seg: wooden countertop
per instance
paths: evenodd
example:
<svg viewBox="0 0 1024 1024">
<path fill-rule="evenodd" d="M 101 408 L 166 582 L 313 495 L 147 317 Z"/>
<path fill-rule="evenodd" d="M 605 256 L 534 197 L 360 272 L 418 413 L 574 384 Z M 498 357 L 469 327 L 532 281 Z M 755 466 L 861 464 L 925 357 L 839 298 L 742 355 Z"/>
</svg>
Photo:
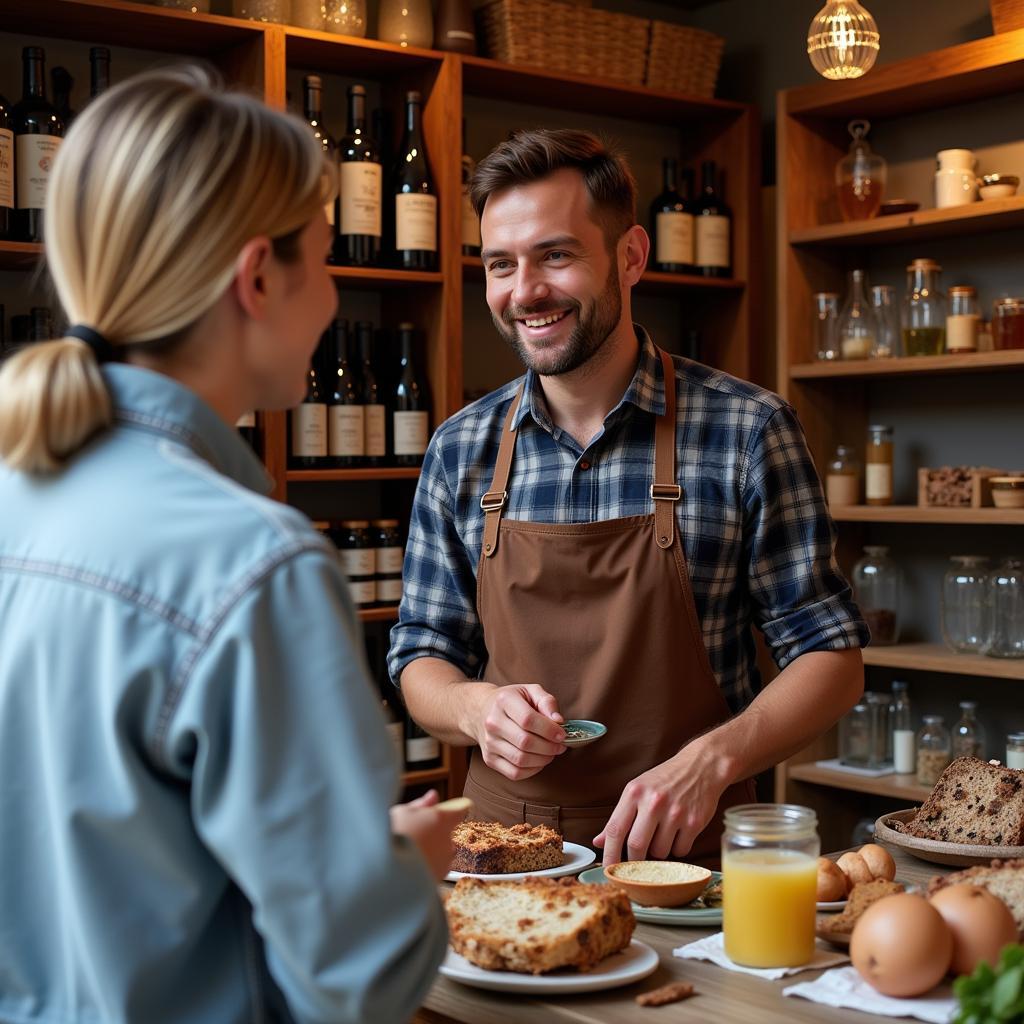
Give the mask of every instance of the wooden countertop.
<svg viewBox="0 0 1024 1024">
<path fill-rule="evenodd" d="M 617 989 L 578 995 L 527 997 L 472 988 L 439 977 L 413 1024 L 588 1024 L 656 1024 L 660 1021 L 706 1024 L 717 1021 L 727 1024 L 791 1024 L 795 1022 L 845 1022 L 849 1024 L 891 1024 L 891 1018 L 844 1009 L 835 1009 L 800 998 L 781 996 L 784 987 L 819 976 L 820 972 L 807 971 L 773 982 L 725 970 L 709 962 L 685 960 L 672 956 L 673 949 L 719 930 L 667 927 L 638 922 L 634 937 L 658 950 L 661 966 L 646 979 Z M 642 1008 L 634 1002 L 635 995 L 673 981 L 686 981 L 693 984 L 698 994 L 688 1000 L 662 1008 Z M 898 881 L 921 883 L 936 875 L 955 870 L 919 861 L 893 849 Z"/>
</svg>

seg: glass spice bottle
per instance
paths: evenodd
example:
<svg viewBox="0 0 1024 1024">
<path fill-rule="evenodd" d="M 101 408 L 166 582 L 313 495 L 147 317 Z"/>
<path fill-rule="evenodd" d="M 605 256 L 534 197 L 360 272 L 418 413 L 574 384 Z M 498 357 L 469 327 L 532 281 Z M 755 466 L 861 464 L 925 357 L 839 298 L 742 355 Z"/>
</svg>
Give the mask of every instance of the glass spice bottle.
<svg viewBox="0 0 1024 1024">
<path fill-rule="evenodd" d="M 978 348 L 978 333 L 980 317 L 976 288 L 969 286 L 952 286 L 949 290 L 949 312 L 946 319 L 946 351 L 952 353 L 975 352 Z"/>
<path fill-rule="evenodd" d="M 847 297 L 839 317 L 838 328 L 839 344 L 842 360 L 868 359 L 876 343 L 877 331 L 876 317 L 867 296 L 867 283 L 865 270 L 852 270 L 850 276 Z"/>
<path fill-rule="evenodd" d="M 836 448 L 835 457 L 828 463 L 826 475 L 826 498 L 830 507 L 839 507 L 859 504 L 860 497 L 860 467 L 853 448 L 841 445 Z"/>
<path fill-rule="evenodd" d="M 877 646 L 892 645 L 898 642 L 900 601 L 902 586 L 902 570 L 889 556 L 889 548 L 884 546 L 866 546 L 864 555 L 854 566 L 852 580 L 856 600 L 862 616 L 869 628 L 872 644 Z"/>
<path fill-rule="evenodd" d="M 983 727 L 976 718 L 977 702 L 973 701 L 960 701 L 959 706 L 962 713 L 954 728 L 952 738 L 952 758 L 967 756 L 985 759 L 985 735 Z"/>
<path fill-rule="evenodd" d="M 994 350 L 1024 349 L 1024 298 L 1005 297 L 995 301 L 993 319 L 991 326 Z"/>
<path fill-rule="evenodd" d="M 944 726 L 943 716 L 925 715 L 923 719 L 924 724 L 917 737 L 917 762 L 916 777 L 919 784 L 933 787 L 949 763 L 951 751 L 951 740 L 949 732 Z"/>
<path fill-rule="evenodd" d="M 814 349 L 818 360 L 825 361 L 834 361 L 841 358 L 838 337 L 838 294 L 834 292 L 820 292 L 812 294 L 813 318 L 812 324 Z"/>
<path fill-rule="evenodd" d="M 908 693 L 909 687 L 905 681 L 893 681 L 892 686 L 893 700 L 890 706 L 890 716 L 894 769 L 897 774 L 909 774 L 915 771 L 915 734 L 912 724 L 912 711 Z"/>
<path fill-rule="evenodd" d="M 1006 744 L 1006 756 L 1005 761 L 1006 767 L 1019 770 L 1024 769 L 1024 732 L 1008 733 Z"/>
<path fill-rule="evenodd" d="M 866 504 L 876 506 L 892 505 L 893 498 L 893 428 L 885 425 L 871 425 L 868 429 L 868 438 L 866 452 Z"/>
<path fill-rule="evenodd" d="M 900 356 L 901 346 L 900 316 L 894 287 L 883 285 L 876 285 L 871 288 L 871 304 L 875 315 L 877 331 L 874 345 L 869 356 L 874 359 Z"/>
<path fill-rule="evenodd" d="M 907 287 L 904 300 L 902 321 L 903 351 L 906 356 L 922 356 L 941 355 L 945 350 L 945 324 L 946 314 L 945 299 L 940 287 L 941 266 L 932 259 L 915 259 L 907 268 Z"/>
</svg>

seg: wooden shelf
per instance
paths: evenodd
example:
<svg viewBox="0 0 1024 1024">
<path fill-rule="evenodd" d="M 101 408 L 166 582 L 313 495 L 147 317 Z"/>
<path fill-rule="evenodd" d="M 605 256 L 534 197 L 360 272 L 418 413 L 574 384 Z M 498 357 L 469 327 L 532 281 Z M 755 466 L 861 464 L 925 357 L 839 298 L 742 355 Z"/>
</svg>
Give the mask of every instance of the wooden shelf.
<svg viewBox="0 0 1024 1024">
<path fill-rule="evenodd" d="M 288 470 L 285 479 L 290 483 L 314 483 L 319 482 L 413 480 L 417 479 L 421 473 L 419 467 L 383 467 L 379 468 L 330 469 L 320 470 Z"/>
<path fill-rule="evenodd" d="M 836 522 L 865 522 L 903 524 L 984 525 L 1024 525 L 1024 509 L 976 508 L 939 508 L 895 505 L 881 506 L 856 505 L 852 506 L 837 506 L 830 509 L 832 517 Z"/>
<path fill-rule="evenodd" d="M 884 216 L 861 221 L 826 224 L 790 232 L 790 244 L 804 246 L 855 246 L 893 244 L 1020 228 L 1024 225 L 1024 196 L 976 202 L 968 205 L 942 209 L 926 209 L 909 213 Z"/>
<path fill-rule="evenodd" d="M 329 266 L 329 273 L 344 287 L 362 290 L 375 290 L 397 288 L 413 285 L 443 285 L 443 276 L 442 272 L 412 271 L 396 269 Z"/>
<path fill-rule="evenodd" d="M 0 271 L 19 271 L 32 270 L 38 267 L 44 252 L 44 246 L 39 243 L 0 241 Z"/>
<path fill-rule="evenodd" d="M 403 786 L 409 786 L 440 781 L 445 781 L 449 779 L 450 769 L 443 767 L 423 771 L 405 772 L 402 775 L 402 782 Z"/>
<path fill-rule="evenodd" d="M 1024 350 L 1001 350 L 988 352 L 883 359 L 853 360 L 829 362 L 823 361 L 795 364 L 790 367 L 790 379 L 820 380 L 900 376 L 922 376 L 1024 369 Z"/>
<path fill-rule="evenodd" d="M 414 47 L 406 47 L 370 38 L 360 38 L 288 26 L 284 29 L 287 66 L 318 72 L 333 72 L 347 77 L 360 76 L 376 77 L 422 69 L 437 69 L 446 55 L 438 51 Z"/>
<path fill-rule="evenodd" d="M 863 650 L 864 665 L 901 669 L 1016 680 L 1024 683 L 1024 659 L 1010 659 L 992 658 L 981 655 L 957 654 L 940 644 L 914 643 L 889 646 L 869 646 Z"/>
<path fill-rule="evenodd" d="M 359 619 L 364 622 L 381 622 L 396 621 L 398 617 L 398 605 L 394 606 L 385 606 L 377 608 L 359 609 L 357 611 Z"/>
<path fill-rule="evenodd" d="M 821 768 L 812 763 L 789 765 L 787 771 L 788 777 L 802 782 L 897 799 L 904 799 L 912 803 L 921 803 L 931 794 L 931 787 L 923 786 L 917 783 L 915 775 L 893 775 L 873 777 L 856 775 L 832 769 Z"/>
</svg>

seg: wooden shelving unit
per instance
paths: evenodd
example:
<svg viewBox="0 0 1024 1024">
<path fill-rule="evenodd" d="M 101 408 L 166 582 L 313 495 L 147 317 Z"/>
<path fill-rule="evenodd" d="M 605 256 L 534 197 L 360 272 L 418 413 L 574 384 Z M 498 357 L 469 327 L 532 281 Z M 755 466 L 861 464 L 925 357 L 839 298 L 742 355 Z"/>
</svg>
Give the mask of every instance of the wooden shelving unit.
<svg viewBox="0 0 1024 1024">
<path fill-rule="evenodd" d="M 375 482 L 394 480 L 416 480 L 419 475 L 419 469 L 415 467 L 382 467 L 376 468 L 333 469 L 319 470 L 287 470 L 285 478 L 288 483 L 366 482 Z"/>
<path fill-rule="evenodd" d="M 947 525 L 998 525 L 1013 526 L 1024 525 L 1024 509 L 980 508 L 948 508 L 909 506 L 865 506 L 838 506 L 831 509 L 833 519 L 838 522 L 928 524 Z"/>
<path fill-rule="evenodd" d="M 864 664 L 904 670 L 920 671 L 1003 679 L 1024 683 L 1024 659 L 1005 659 L 989 657 L 982 655 L 959 654 L 950 650 L 943 645 L 931 643 L 910 643 L 890 646 L 871 646 L 864 650 Z"/>
<path fill-rule="evenodd" d="M 42 244 L 21 242 L 0 241 L 0 271 L 21 271 L 34 269 L 39 263 L 44 251 Z"/>
<path fill-rule="evenodd" d="M 831 362 L 817 361 L 792 365 L 789 369 L 790 380 L 881 379 L 897 376 L 925 376 L 1003 371 L 1013 372 L 1024 370 L 1024 350 L 1003 350 L 954 355 L 910 357 L 870 360 L 854 360 Z"/>
<path fill-rule="evenodd" d="M 875 777 L 863 776 L 837 770 L 820 767 L 811 763 L 792 765 L 789 770 L 790 778 L 800 781 L 830 788 L 920 803 L 929 795 L 931 788 L 919 785 L 914 775 L 888 775 Z"/>
<path fill-rule="evenodd" d="M 359 619 L 364 622 L 388 622 L 397 620 L 398 616 L 398 606 L 386 606 L 377 608 L 359 609 L 358 614 Z"/>
<path fill-rule="evenodd" d="M 416 285 L 430 285 L 439 286 L 443 284 L 444 278 L 440 272 L 411 271 L 392 269 L 371 269 L 331 266 L 329 272 L 338 282 L 341 288 L 355 288 L 374 291 L 406 288 Z"/>
</svg>

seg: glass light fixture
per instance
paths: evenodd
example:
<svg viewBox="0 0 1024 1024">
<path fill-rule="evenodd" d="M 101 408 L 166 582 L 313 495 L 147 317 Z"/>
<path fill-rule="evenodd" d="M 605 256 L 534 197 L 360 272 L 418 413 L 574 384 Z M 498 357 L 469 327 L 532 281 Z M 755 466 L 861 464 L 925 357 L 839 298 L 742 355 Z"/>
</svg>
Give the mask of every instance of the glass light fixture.
<svg viewBox="0 0 1024 1024">
<path fill-rule="evenodd" d="M 808 32 L 807 51 L 813 67 L 824 77 L 831 80 L 859 78 L 873 67 L 879 50 L 879 35 L 873 16 L 856 0 L 829 0 L 812 21 Z"/>
</svg>

